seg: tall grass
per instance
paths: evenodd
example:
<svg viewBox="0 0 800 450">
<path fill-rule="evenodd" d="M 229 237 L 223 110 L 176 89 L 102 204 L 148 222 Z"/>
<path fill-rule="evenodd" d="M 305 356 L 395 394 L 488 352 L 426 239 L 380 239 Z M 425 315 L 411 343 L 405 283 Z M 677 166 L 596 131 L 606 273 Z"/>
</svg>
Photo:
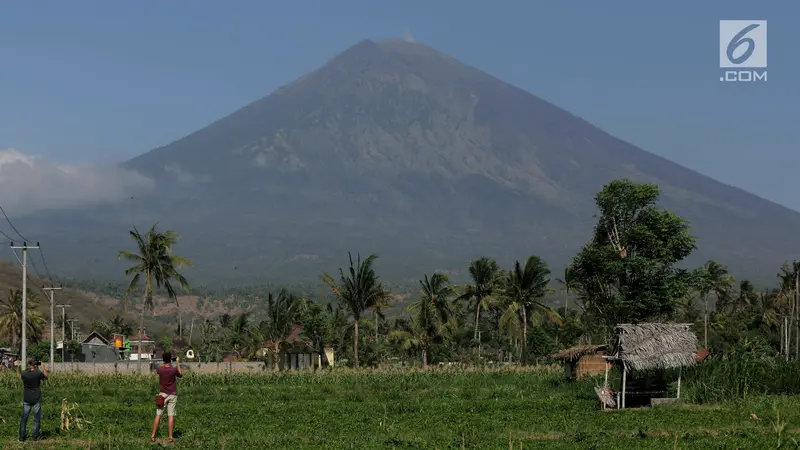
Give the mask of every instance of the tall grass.
<svg viewBox="0 0 800 450">
<path fill-rule="evenodd" d="M 684 390 L 687 400 L 698 403 L 716 403 L 740 400 L 755 396 L 766 395 L 793 395 L 800 394 L 800 361 L 786 361 L 761 348 L 758 342 L 744 341 L 723 357 L 702 362 L 684 372 Z"/>
</svg>

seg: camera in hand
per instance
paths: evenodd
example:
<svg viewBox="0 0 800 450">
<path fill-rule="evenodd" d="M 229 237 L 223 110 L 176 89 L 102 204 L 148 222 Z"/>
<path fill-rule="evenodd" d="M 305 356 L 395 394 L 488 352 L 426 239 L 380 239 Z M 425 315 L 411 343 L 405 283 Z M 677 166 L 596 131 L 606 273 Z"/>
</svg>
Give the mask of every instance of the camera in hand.
<svg viewBox="0 0 800 450">
<path fill-rule="evenodd" d="M 37 367 L 41 365 L 41 361 L 39 359 L 35 359 L 34 361 L 34 365 L 37 366 Z"/>
</svg>

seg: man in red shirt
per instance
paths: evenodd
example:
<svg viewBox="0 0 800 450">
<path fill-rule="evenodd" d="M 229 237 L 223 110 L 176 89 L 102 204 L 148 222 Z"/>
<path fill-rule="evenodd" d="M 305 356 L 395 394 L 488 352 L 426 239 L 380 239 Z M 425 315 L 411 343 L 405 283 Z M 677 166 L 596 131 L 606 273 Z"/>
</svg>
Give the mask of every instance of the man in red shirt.
<svg viewBox="0 0 800 450">
<path fill-rule="evenodd" d="M 151 442 L 155 442 L 155 435 L 159 425 L 161 417 L 165 408 L 168 414 L 168 422 L 169 442 L 173 442 L 174 416 L 175 416 L 177 399 L 176 378 L 182 376 L 182 370 L 180 364 L 180 359 L 176 357 L 176 367 L 171 366 L 171 354 L 167 352 L 163 354 L 163 363 L 155 370 L 159 377 L 159 393 L 164 399 L 164 403 L 163 407 L 157 407 L 151 437 Z"/>
</svg>

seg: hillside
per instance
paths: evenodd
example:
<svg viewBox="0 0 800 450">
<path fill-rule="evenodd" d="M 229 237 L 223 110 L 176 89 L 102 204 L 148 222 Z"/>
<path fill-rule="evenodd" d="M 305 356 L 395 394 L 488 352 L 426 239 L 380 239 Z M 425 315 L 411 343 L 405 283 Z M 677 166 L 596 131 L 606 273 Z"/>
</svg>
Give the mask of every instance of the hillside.
<svg viewBox="0 0 800 450">
<path fill-rule="evenodd" d="M 112 306 L 114 300 L 92 293 L 74 289 L 65 288 L 54 293 L 54 298 L 56 305 L 63 304 L 72 305 L 65 310 L 67 318 L 76 319 L 75 328 L 85 335 L 92 331 L 91 324 L 97 321 L 107 322 L 120 313 L 134 328 L 139 327 L 139 315 L 134 313 L 122 314 L 120 309 Z M 8 296 L 11 289 L 21 289 L 22 271 L 18 265 L 6 260 L 0 260 L 0 295 Z M 46 327 L 49 328 L 50 316 L 50 307 L 49 296 L 40 288 L 48 284 L 43 282 L 29 271 L 28 295 L 37 299 L 39 304 L 37 310 L 41 311 L 46 321 Z M 145 322 L 145 329 L 150 333 L 161 335 L 168 333 L 170 328 L 164 324 L 146 317 Z M 56 337 L 60 339 L 62 326 L 61 309 L 56 307 L 55 321 Z"/>
<path fill-rule="evenodd" d="M 380 254 L 379 270 L 394 283 L 413 283 L 425 272 L 443 270 L 463 280 L 468 259 L 489 254 L 506 266 L 531 254 L 542 255 L 558 273 L 590 235 L 594 210 L 593 196 L 605 183 L 620 177 L 657 184 L 664 190 L 662 205 L 691 220 L 700 245 L 689 265 L 712 258 L 730 266 L 734 274 L 771 282 L 781 261 L 798 257 L 800 213 L 714 180 L 638 148 L 533 95 L 422 44 L 393 40 L 375 42 L 365 40 L 344 51 L 316 70 L 196 132 L 124 163 L 124 167 L 157 180 L 157 189 L 117 205 L 38 214 L 20 222 L 28 232 L 50 242 L 49 259 L 57 272 L 80 277 L 120 277 L 123 268 L 114 262 L 117 250 L 131 246 L 125 231 L 134 223 L 143 229 L 156 221 L 185 235 L 176 251 L 198 263 L 186 273 L 195 284 L 213 286 L 273 282 L 315 281 L 323 270 L 334 270 L 346 262 L 347 251 Z"/>
</svg>

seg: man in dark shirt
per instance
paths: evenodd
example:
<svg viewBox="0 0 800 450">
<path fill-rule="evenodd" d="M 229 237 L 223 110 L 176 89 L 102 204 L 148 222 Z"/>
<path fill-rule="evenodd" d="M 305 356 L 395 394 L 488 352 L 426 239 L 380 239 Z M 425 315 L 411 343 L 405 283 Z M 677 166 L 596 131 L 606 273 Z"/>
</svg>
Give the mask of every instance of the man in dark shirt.
<svg viewBox="0 0 800 450">
<path fill-rule="evenodd" d="M 44 364 L 40 363 L 38 368 L 35 360 L 29 359 L 27 369 L 22 372 L 21 376 L 24 387 L 23 409 L 19 435 L 19 440 L 24 441 L 26 437 L 26 426 L 31 410 L 33 410 L 34 417 L 33 440 L 38 442 L 40 429 L 41 415 L 41 381 L 47 379 L 47 373 Z"/>
<path fill-rule="evenodd" d="M 180 364 L 180 359 L 176 358 L 176 367 L 171 366 L 171 354 L 167 352 L 163 354 L 163 363 L 155 370 L 159 377 L 159 393 L 164 399 L 164 403 L 163 407 L 157 407 L 150 441 L 155 442 L 155 437 L 164 409 L 168 411 L 168 424 L 169 442 L 173 442 L 174 418 L 176 411 L 177 396 L 176 381 L 176 377 L 182 377 L 182 370 Z"/>
</svg>

